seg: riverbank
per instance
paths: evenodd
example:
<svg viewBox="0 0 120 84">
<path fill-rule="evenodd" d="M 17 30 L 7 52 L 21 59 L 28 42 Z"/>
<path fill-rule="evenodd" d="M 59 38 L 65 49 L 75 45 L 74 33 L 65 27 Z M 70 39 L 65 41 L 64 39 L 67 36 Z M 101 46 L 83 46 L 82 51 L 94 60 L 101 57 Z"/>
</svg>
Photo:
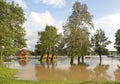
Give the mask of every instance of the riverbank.
<svg viewBox="0 0 120 84">
<path fill-rule="evenodd" d="M 21 80 L 16 80 L 15 75 L 18 71 L 17 69 L 3 68 L 0 67 L 0 84 L 120 84 L 120 82 L 113 81 L 103 82 L 88 81 L 81 82 L 77 81 L 35 81 Z"/>
</svg>

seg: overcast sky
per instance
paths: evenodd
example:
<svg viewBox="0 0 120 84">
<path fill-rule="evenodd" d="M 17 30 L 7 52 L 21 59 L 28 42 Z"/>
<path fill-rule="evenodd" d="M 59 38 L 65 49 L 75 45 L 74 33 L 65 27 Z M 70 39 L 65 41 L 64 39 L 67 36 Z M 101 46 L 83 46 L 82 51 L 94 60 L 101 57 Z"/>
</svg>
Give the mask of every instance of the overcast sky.
<svg viewBox="0 0 120 84">
<path fill-rule="evenodd" d="M 29 49 L 34 50 L 34 47 L 37 41 L 38 37 L 37 32 L 44 30 L 45 26 L 48 25 L 52 25 L 57 27 L 58 31 L 58 32 L 62 32 L 62 24 L 66 22 L 69 15 L 70 17 L 72 10 L 73 3 L 77 0 L 5 0 L 8 2 L 15 1 L 15 3 L 19 4 L 24 10 L 25 14 L 25 16 L 27 20 L 24 25 L 27 32 L 26 38 L 28 39 L 27 41 L 28 47 Z M 87 4 L 89 12 L 93 15 L 94 29 L 95 30 L 91 30 L 92 34 L 96 31 L 96 29 L 102 28 L 105 32 L 105 33 L 108 38 L 112 43 L 107 48 L 110 50 L 115 50 L 113 46 L 113 45 L 115 41 L 115 35 L 116 31 L 120 28 L 120 0 L 78 0 L 79 1 L 83 4 Z"/>
</svg>

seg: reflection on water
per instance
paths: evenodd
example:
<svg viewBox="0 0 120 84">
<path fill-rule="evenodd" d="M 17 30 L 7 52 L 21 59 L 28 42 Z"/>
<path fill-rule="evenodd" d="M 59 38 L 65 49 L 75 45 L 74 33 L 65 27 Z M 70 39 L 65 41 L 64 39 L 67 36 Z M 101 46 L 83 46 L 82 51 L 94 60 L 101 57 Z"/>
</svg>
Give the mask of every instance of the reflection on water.
<svg viewBox="0 0 120 84">
<path fill-rule="evenodd" d="M 102 66 L 99 65 L 97 66 L 93 69 L 94 71 L 94 76 L 92 72 L 92 75 L 93 79 L 96 80 L 100 81 L 103 80 L 110 80 L 111 79 L 108 72 L 107 74 L 106 72 L 109 68 L 109 65 L 100 65 Z"/>
<path fill-rule="evenodd" d="M 99 65 L 99 57 L 95 56 L 97 57 L 85 58 L 85 63 L 87 64 L 77 64 L 77 59 L 75 60 L 75 64 L 71 66 L 69 63 L 70 59 L 66 57 L 58 57 L 57 63 L 56 64 L 52 64 L 46 65 L 48 64 L 42 65 L 37 59 L 25 60 L 17 60 L 10 63 L 10 67 L 17 68 L 19 69 L 19 74 L 18 72 L 17 76 L 19 79 L 28 80 L 78 80 L 82 81 L 89 80 L 103 81 L 110 80 L 120 80 L 120 61 L 118 59 L 114 59 L 106 57 L 103 57 L 102 65 Z"/>
<path fill-rule="evenodd" d="M 28 59 L 19 59 L 18 62 L 21 66 L 26 66 L 30 61 L 30 59 L 26 58 Z"/>
<path fill-rule="evenodd" d="M 47 67 L 40 65 L 36 65 L 35 68 L 36 72 L 36 76 L 38 80 L 84 80 L 89 79 L 90 72 L 87 68 L 87 65 L 81 65 L 79 66 L 75 65 L 70 67 L 69 66 L 67 70 L 61 69 L 60 67 L 58 68 L 55 66 Z"/>
<path fill-rule="evenodd" d="M 120 66 L 117 66 L 119 67 L 115 70 L 114 75 L 115 73 L 115 78 L 116 80 L 120 80 Z"/>
</svg>

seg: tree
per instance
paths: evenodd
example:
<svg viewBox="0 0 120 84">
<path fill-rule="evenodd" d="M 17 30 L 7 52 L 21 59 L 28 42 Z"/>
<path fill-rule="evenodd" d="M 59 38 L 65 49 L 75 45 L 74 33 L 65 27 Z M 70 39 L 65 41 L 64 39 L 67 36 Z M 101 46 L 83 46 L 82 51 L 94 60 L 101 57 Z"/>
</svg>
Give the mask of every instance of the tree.
<svg viewBox="0 0 120 84">
<path fill-rule="evenodd" d="M 67 54 L 71 59 L 70 63 L 73 64 L 73 60 L 75 56 L 76 58 L 78 55 L 78 61 L 79 61 L 81 56 L 83 57 L 81 58 L 85 58 L 82 56 L 86 55 L 87 51 L 88 51 L 89 43 L 89 33 L 88 28 L 93 28 L 92 17 L 92 16 L 88 11 L 87 5 L 85 4 L 81 4 L 80 2 L 76 1 L 75 2 L 73 6 L 72 13 L 72 14 L 73 15 L 69 16 L 68 21 L 63 25 L 64 31 L 64 37 L 66 42 L 64 43 L 66 43 L 65 46 L 67 46 Z M 85 59 L 81 59 L 83 60 Z"/>
<path fill-rule="evenodd" d="M 83 28 L 81 33 L 79 34 L 81 34 L 80 37 L 82 37 L 78 40 L 80 41 L 79 46 L 79 50 L 78 63 L 80 63 L 80 54 L 82 57 L 82 63 L 84 63 L 84 56 L 88 54 L 90 45 L 89 40 L 89 34 L 88 30 L 84 28 L 84 30 Z"/>
<path fill-rule="evenodd" d="M 23 29 L 23 24 L 25 21 L 26 20 L 24 14 L 23 9 L 21 7 L 20 8 L 18 4 L 14 4 L 14 2 L 10 3 L 8 3 L 4 0 L 0 0 L 0 46 L 4 46 L 5 47 L 4 52 L 5 52 L 4 55 L 15 55 L 17 51 L 20 51 L 18 50 L 24 47 L 26 47 L 26 41 L 25 37 L 26 33 L 24 27 Z"/>
<path fill-rule="evenodd" d="M 48 24 L 45 28 L 45 31 L 38 32 L 39 39 L 35 47 L 36 47 L 35 52 L 40 55 L 44 54 L 45 53 L 50 53 L 55 54 L 56 52 L 56 48 L 58 47 L 61 35 L 59 34 L 57 34 L 57 30 L 56 27 L 52 26 L 48 26 Z"/>
<path fill-rule="evenodd" d="M 61 36 L 60 43 L 57 49 L 57 53 L 59 56 L 63 56 L 67 55 L 66 50 L 64 37 L 65 36 Z"/>
<path fill-rule="evenodd" d="M 113 46 L 117 49 L 117 53 L 120 54 L 120 30 L 119 28 L 115 34 L 115 46 Z"/>
<path fill-rule="evenodd" d="M 102 59 L 101 55 L 105 54 L 103 53 L 109 50 L 106 49 L 106 46 L 112 42 L 108 41 L 108 39 L 105 35 L 105 33 L 102 29 L 98 29 L 100 30 L 97 30 L 95 34 L 91 37 L 91 44 L 94 51 L 99 55 L 100 59 L 100 64 L 101 66 Z"/>
</svg>

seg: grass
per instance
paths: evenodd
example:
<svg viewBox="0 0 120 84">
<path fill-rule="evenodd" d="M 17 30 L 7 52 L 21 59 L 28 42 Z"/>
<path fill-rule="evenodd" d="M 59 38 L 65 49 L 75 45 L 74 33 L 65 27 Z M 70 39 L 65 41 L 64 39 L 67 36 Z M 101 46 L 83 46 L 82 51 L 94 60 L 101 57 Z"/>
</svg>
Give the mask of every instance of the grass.
<svg viewBox="0 0 120 84">
<path fill-rule="evenodd" d="M 17 79 L 13 76 L 19 71 L 17 69 L 13 69 L 0 67 L 0 84 L 120 84 L 120 82 L 116 81 L 107 81 L 103 82 L 89 81 L 79 82 L 81 81 L 35 81 L 21 80 L 15 80 Z"/>
</svg>

